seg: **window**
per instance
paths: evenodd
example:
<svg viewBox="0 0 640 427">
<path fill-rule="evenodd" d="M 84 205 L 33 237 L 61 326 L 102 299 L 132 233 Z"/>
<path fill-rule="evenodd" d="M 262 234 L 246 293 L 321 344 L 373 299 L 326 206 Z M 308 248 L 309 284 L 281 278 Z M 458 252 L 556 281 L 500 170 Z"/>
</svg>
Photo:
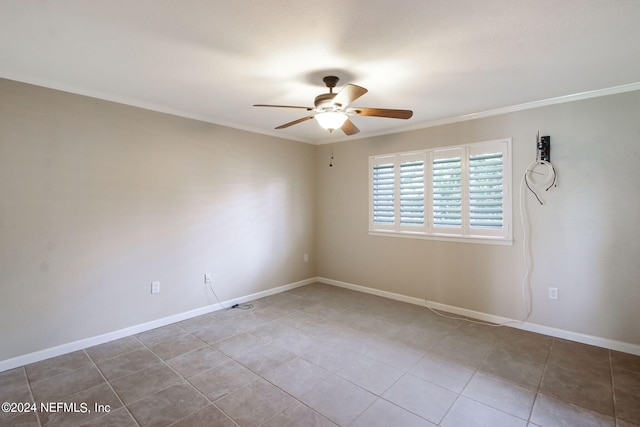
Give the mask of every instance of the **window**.
<svg viewBox="0 0 640 427">
<path fill-rule="evenodd" d="M 512 238 L 511 223 L 511 140 L 485 142 L 445 148 L 370 157 L 370 210 L 369 233 L 412 237 L 475 240 L 510 243 Z"/>
</svg>

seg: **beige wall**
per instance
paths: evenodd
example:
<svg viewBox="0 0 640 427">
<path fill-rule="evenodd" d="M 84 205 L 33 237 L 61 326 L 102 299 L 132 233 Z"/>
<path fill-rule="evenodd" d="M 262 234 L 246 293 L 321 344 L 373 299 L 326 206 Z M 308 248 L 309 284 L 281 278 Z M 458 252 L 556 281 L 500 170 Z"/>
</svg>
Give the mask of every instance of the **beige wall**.
<svg viewBox="0 0 640 427">
<path fill-rule="evenodd" d="M 551 158 L 559 174 L 558 187 L 544 194 L 546 205 L 540 206 L 531 196 L 527 196 L 532 229 L 531 239 L 534 267 L 532 278 L 534 307 L 530 321 L 537 324 L 640 345 L 640 222 L 637 218 L 640 211 L 640 91 L 551 106 L 427 129 L 336 144 L 334 166 L 328 167 L 328 146 L 321 147 L 317 156 L 318 188 L 317 248 L 318 246 L 318 276 L 504 317 L 521 318 L 524 312 L 520 284 L 525 271 L 522 253 L 522 227 L 520 222 L 519 185 L 524 170 L 535 157 L 535 135 L 551 135 Z M 506 138 L 513 138 L 514 246 L 499 246 L 368 236 L 368 156 L 372 155 Z M 560 299 L 553 302 L 546 297 L 548 286 L 559 287 Z M 359 125 L 365 128 L 364 117 Z"/>
<path fill-rule="evenodd" d="M 214 304 L 216 300 L 203 283 L 203 272 L 212 272 L 216 291 L 222 301 L 319 276 L 504 317 L 519 318 L 523 312 L 519 285 L 524 274 L 517 190 L 523 170 L 535 157 L 535 135 L 538 130 L 552 139 L 552 159 L 559 172 L 559 187 L 545 194 L 546 206 L 539 206 L 528 196 L 532 227 L 534 323 L 640 345 L 640 247 L 639 198 L 640 168 L 640 92 L 609 96 L 404 133 L 335 144 L 334 166 L 329 168 L 329 146 L 316 147 L 0 79 L 0 361 Z M 496 246 L 368 236 L 368 155 L 489 140 L 513 137 L 514 161 L 514 246 Z M 559 301 L 546 300 L 546 288 L 552 284 L 560 289 Z M 150 282 L 161 281 L 161 294 L 150 295 Z M 303 254 L 310 254 L 310 263 L 303 263 Z"/>
<path fill-rule="evenodd" d="M 315 209 L 315 146 L 251 133 L 0 79 L 0 361 L 14 357 L 217 303 L 203 283 L 203 273 L 212 272 L 214 290 L 223 301 L 313 277 L 315 273 L 314 233 Z M 150 295 L 150 282 L 161 281 L 161 293 Z M 304 253 L 311 255 L 308 264 L 303 261 Z"/>
</svg>

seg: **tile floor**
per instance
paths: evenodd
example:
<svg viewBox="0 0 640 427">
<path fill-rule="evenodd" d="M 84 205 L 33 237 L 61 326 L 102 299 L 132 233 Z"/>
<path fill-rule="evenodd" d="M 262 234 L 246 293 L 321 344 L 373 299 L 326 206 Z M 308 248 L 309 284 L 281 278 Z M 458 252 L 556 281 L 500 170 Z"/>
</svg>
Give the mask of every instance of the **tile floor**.
<svg viewBox="0 0 640 427">
<path fill-rule="evenodd" d="M 222 310 L 126 338 L 0 373 L 0 402 L 56 402 L 49 412 L 15 414 L 0 412 L 0 426 L 49 426 L 74 425 L 97 426 L 362 426 L 366 427 L 461 426 L 640 426 L 640 357 L 505 327 L 489 327 L 440 317 L 424 308 L 322 284 L 314 284 L 254 301 L 252 310 Z"/>
</svg>

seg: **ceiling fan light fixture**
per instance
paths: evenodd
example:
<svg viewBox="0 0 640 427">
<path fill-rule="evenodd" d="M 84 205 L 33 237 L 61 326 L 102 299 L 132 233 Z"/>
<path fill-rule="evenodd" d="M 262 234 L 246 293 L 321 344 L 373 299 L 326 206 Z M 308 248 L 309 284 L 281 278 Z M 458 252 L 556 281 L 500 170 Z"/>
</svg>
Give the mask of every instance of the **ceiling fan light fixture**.
<svg viewBox="0 0 640 427">
<path fill-rule="evenodd" d="M 328 112 L 323 112 L 319 113 L 314 116 L 322 128 L 330 131 L 341 128 L 344 123 L 348 117 L 346 113 L 337 111 L 330 111 Z"/>
<path fill-rule="evenodd" d="M 360 131 L 352 121 L 348 120 L 348 116 L 363 116 L 384 117 L 398 119 L 410 119 L 414 113 L 410 110 L 405 110 L 374 108 L 348 108 L 351 103 L 369 91 L 365 88 L 351 84 L 346 85 L 336 94 L 333 90 L 339 79 L 334 76 L 326 76 L 323 80 L 329 89 L 329 93 L 324 93 L 315 97 L 314 102 L 315 107 L 283 105 L 253 104 L 257 107 L 270 107 L 303 109 L 313 113 L 301 118 L 276 127 L 275 129 L 283 129 L 315 118 L 322 128 L 331 132 L 336 129 L 340 129 L 348 136 L 356 134 Z"/>
</svg>

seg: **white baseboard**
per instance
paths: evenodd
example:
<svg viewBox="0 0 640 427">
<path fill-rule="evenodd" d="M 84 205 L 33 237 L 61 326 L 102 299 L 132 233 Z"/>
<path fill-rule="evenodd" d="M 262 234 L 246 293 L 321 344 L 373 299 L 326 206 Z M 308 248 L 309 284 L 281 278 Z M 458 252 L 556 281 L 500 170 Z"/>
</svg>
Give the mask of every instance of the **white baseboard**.
<svg viewBox="0 0 640 427">
<path fill-rule="evenodd" d="M 68 343 L 0 361 L 0 372 L 86 348 L 129 336 L 216 311 L 235 304 L 239 304 L 279 293 L 302 286 L 318 282 L 416 305 L 424 306 L 454 314 L 493 323 L 503 323 L 512 322 L 507 326 L 564 339 L 632 354 L 640 355 L 640 345 L 618 341 L 546 326 L 528 322 L 521 323 L 516 320 L 439 303 L 413 297 L 322 277 L 315 277 L 285 285 L 237 298 L 225 301 L 221 304 L 214 304 L 140 324 L 104 334 Z"/>
<path fill-rule="evenodd" d="M 596 346 L 632 354 L 640 355 L 640 345 L 580 333 L 527 322 L 521 322 L 517 320 L 457 307 L 417 298 L 349 283 L 317 276 L 316 281 L 352 290 L 379 296 L 395 300 L 431 308 L 438 310 L 487 322 L 500 324 L 504 323 L 508 323 L 506 326 L 538 333 L 577 342 Z"/>
<path fill-rule="evenodd" d="M 140 324 L 96 336 L 83 339 L 4 360 L 0 362 L 0 372 L 65 354 L 136 334 L 209 313 L 228 307 L 279 293 L 316 282 L 316 277 L 285 285 L 233 299 L 225 301 L 220 304 L 213 304 Z"/>
</svg>

